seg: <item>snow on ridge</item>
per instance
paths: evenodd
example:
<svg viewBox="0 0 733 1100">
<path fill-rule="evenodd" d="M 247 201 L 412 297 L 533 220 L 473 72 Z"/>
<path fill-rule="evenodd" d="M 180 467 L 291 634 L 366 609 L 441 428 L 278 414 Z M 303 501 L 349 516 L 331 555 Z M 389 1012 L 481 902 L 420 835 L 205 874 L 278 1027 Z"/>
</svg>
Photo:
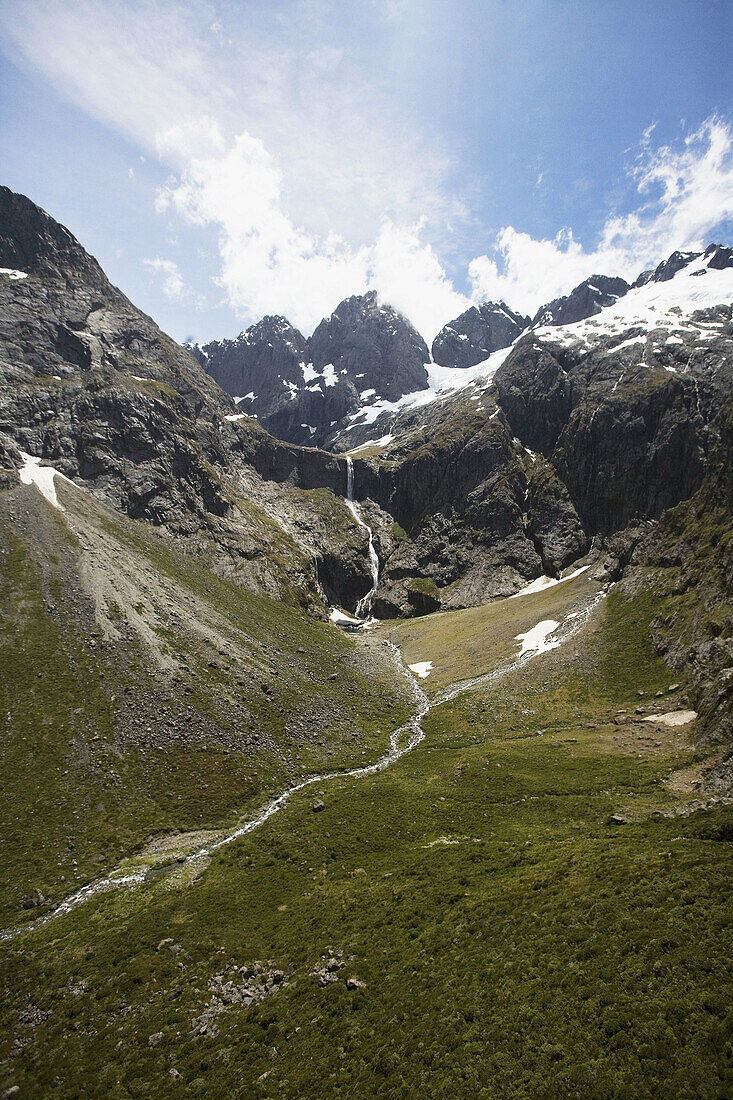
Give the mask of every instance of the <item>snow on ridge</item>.
<svg viewBox="0 0 733 1100">
<path fill-rule="evenodd" d="M 716 269 L 708 267 L 710 256 L 699 265 L 695 262 L 690 263 L 675 274 L 672 279 L 662 282 L 651 281 L 628 292 L 593 316 L 574 323 L 560 326 L 544 325 L 532 331 L 538 339 L 562 343 L 591 342 L 603 336 L 612 336 L 635 326 L 651 329 L 669 326 L 681 332 L 687 329 L 710 328 L 710 323 L 691 322 L 689 318 L 695 311 L 733 302 L 733 268 Z M 645 339 L 643 335 L 608 350 L 614 351 Z M 713 334 L 698 333 L 699 338 L 709 338 Z"/>
<path fill-rule="evenodd" d="M 380 399 L 350 415 L 349 419 L 351 423 L 343 430 L 347 432 L 356 427 L 362 427 L 374 423 L 381 414 L 386 412 L 395 414 L 427 405 L 434 401 L 451 395 L 475 383 L 482 382 L 489 383 L 512 349 L 512 345 L 492 353 L 486 360 L 468 368 L 457 368 L 443 367 L 431 362 L 424 365 L 428 375 L 428 387 L 402 396 L 396 402 Z"/>
</svg>

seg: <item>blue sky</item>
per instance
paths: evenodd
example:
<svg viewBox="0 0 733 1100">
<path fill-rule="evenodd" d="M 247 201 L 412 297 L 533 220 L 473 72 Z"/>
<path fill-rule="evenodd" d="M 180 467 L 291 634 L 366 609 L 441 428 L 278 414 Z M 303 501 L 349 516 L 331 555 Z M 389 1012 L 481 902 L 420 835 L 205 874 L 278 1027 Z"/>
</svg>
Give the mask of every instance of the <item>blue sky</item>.
<svg viewBox="0 0 733 1100">
<path fill-rule="evenodd" d="M 733 7 L 729 0 L 620 0 L 592 3 L 581 0 L 284 0 L 265 3 L 154 0 L 4 0 L 0 13 L 2 53 L 0 132 L 2 182 L 30 196 L 73 231 L 123 290 L 177 339 L 231 336 L 267 312 L 282 312 L 307 332 L 345 296 L 373 287 L 410 317 L 427 338 L 472 301 L 500 297 L 527 312 L 596 271 L 633 275 L 673 250 L 733 237 L 733 90 L 730 73 Z"/>
</svg>

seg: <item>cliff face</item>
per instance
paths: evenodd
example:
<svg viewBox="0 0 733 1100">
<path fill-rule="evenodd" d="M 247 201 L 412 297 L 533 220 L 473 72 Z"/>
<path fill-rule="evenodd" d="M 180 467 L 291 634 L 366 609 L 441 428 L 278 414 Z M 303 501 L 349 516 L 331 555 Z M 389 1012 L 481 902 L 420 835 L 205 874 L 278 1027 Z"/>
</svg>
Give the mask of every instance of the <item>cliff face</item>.
<svg viewBox="0 0 733 1100">
<path fill-rule="evenodd" d="M 691 496 L 702 483 L 707 455 L 716 435 L 711 425 L 733 378 L 733 329 L 730 305 L 697 312 L 674 332 L 666 325 L 647 330 L 633 324 L 613 334 L 600 334 L 590 341 L 582 333 L 557 342 L 550 334 L 523 339 L 495 377 L 498 399 L 517 437 L 552 462 L 589 534 L 607 534 L 640 519 L 657 518 L 668 508 Z"/>
<path fill-rule="evenodd" d="M 479 363 L 488 358 L 492 353 L 513 343 L 529 323 L 529 318 L 513 312 L 504 302 L 496 303 L 487 301 L 478 306 L 474 306 L 443 327 L 434 340 L 432 346 L 432 357 L 435 362 L 445 367 L 466 368 Z"/>
<path fill-rule="evenodd" d="M 16 484 L 22 451 L 45 459 L 66 476 L 86 486 L 114 508 L 155 525 L 167 536 L 208 557 L 217 569 L 247 587 L 316 609 L 325 607 L 318 562 L 328 559 L 331 595 L 338 594 L 342 579 L 347 593 L 368 587 L 369 565 L 363 558 L 363 534 L 341 503 L 345 482 L 345 463 L 323 452 L 291 448 L 269 437 L 255 422 L 241 415 L 233 401 L 202 368 L 196 357 L 168 337 L 107 280 L 98 264 L 66 230 L 27 199 L 0 188 L 0 265 L 19 275 L 0 275 L 0 473 L 3 485 Z"/>
</svg>

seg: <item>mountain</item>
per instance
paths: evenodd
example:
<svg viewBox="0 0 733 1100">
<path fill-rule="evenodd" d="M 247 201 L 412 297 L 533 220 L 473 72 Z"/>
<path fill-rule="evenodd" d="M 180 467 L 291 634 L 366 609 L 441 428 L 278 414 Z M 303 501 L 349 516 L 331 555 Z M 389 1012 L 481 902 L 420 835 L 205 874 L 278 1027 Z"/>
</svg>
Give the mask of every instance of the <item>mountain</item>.
<svg viewBox="0 0 733 1100">
<path fill-rule="evenodd" d="M 623 278 L 593 275 L 574 288 L 569 295 L 555 299 L 538 310 L 532 321 L 532 327 L 565 325 L 574 323 L 597 314 L 605 307 L 612 305 L 629 290 L 629 285 Z"/>
<path fill-rule="evenodd" d="M 234 340 L 214 341 L 202 347 L 191 347 L 192 353 L 224 390 L 237 398 L 243 411 L 257 408 L 265 415 L 291 396 L 293 387 L 303 383 L 303 367 L 307 354 L 307 344 L 301 333 L 280 316 L 266 316 Z"/>
<path fill-rule="evenodd" d="M 267 317 L 232 341 L 213 341 L 201 348 L 191 348 L 205 369 L 236 399 L 242 411 L 257 417 L 265 428 L 279 438 L 305 446 L 332 446 L 341 432 L 350 432 L 352 416 L 380 401 L 393 402 L 414 391 L 427 389 L 428 382 L 425 364 L 430 360 L 427 346 L 411 324 L 390 306 L 380 302 L 375 291 L 343 300 L 330 317 L 322 321 L 308 340 L 283 317 Z"/>
<path fill-rule="evenodd" d="M 432 357 L 434 362 L 444 367 L 461 368 L 470 367 L 487 359 L 492 353 L 513 343 L 529 323 L 529 318 L 515 313 L 503 302 L 497 304 L 488 301 L 477 306 L 473 306 L 442 328 L 432 343 Z"/>
<path fill-rule="evenodd" d="M 4 1096 L 235 1095 L 726 1096 L 730 1078 L 729 925 L 733 786 L 733 253 L 723 246 L 674 255 L 602 305 L 588 286 L 576 320 L 532 326 L 470 365 L 434 363 L 408 323 L 373 295 L 346 300 L 308 342 L 281 317 L 268 317 L 235 341 L 183 349 L 117 290 L 76 238 L 28 199 L 0 189 L 0 756 L 4 787 L 0 810 L 0 1090 Z M 490 348 L 494 306 L 479 332 L 454 322 L 478 356 Z M 326 441 L 332 452 L 273 437 L 264 422 Z M 377 621 L 353 618 L 366 593 Z"/>
</svg>

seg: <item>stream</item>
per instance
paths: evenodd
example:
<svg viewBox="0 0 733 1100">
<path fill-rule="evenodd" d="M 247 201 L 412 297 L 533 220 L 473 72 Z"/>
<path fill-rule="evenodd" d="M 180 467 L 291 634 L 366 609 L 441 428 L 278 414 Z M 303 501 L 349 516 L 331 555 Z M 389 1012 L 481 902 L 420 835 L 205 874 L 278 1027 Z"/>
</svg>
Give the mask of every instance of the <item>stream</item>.
<svg viewBox="0 0 733 1100">
<path fill-rule="evenodd" d="M 127 870 L 122 866 L 105 877 L 88 884 L 60 903 L 52 910 L 26 925 L 1 931 L 0 943 L 41 927 L 53 920 L 69 913 L 97 895 L 114 889 L 134 887 L 184 865 L 202 859 L 260 827 L 286 805 L 292 796 L 310 786 L 334 780 L 359 779 L 385 770 L 419 745 L 426 738 L 421 722 L 430 711 L 464 693 L 478 687 L 495 683 L 512 672 L 521 668 L 536 656 L 567 641 L 583 628 L 606 593 L 604 589 L 588 600 L 580 610 L 568 615 L 536 649 L 523 651 L 518 655 L 507 658 L 490 671 L 476 677 L 454 682 L 430 699 L 404 665 L 398 648 L 389 643 L 395 662 L 408 681 L 415 700 L 415 709 L 409 720 L 390 734 L 388 751 L 374 763 L 344 771 L 333 771 L 309 777 L 288 788 L 265 805 L 256 816 L 241 823 L 229 832 L 185 855 L 170 855 L 163 866 L 152 863 Z"/>
</svg>

